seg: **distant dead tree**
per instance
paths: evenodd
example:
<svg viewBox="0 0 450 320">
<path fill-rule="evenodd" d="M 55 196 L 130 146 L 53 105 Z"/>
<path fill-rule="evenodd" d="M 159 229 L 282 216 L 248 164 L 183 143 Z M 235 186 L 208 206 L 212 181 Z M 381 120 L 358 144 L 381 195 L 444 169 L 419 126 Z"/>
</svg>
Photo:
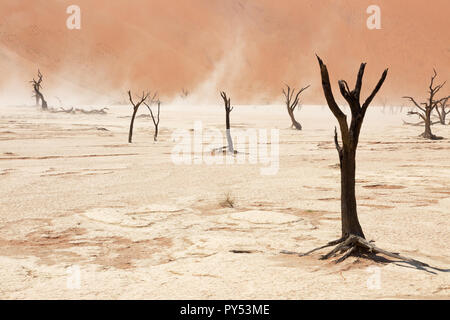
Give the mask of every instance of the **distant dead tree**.
<svg viewBox="0 0 450 320">
<path fill-rule="evenodd" d="M 309 88 L 309 84 L 308 86 L 301 89 L 296 92 L 296 89 L 294 88 L 291 90 L 290 86 L 286 84 L 286 91 L 284 88 L 283 91 L 282 91 L 285 97 L 285 101 L 287 108 L 287 110 L 292 122 L 291 128 L 293 127 L 298 130 L 302 130 L 302 127 L 300 123 L 296 121 L 294 113 L 295 109 L 298 105 L 299 101 L 299 97 L 302 92 L 308 88 Z"/>
<path fill-rule="evenodd" d="M 154 139 L 155 143 L 157 141 L 158 133 L 158 128 L 160 120 L 160 105 L 161 103 L 158 98 L 158 101 L 156 101 L 158 107 L 156 117 L 155 117 L 149 104 L 147 104 L 144 100 L 144 104 L 146 105 L 150 112 L 152 120 L 154 124 L 155 131 L 154 132 Z"/>
<path fill-rule="evenodd" d="M 372 92 L 365 101 L 361 105 L 360 98 L 363 77 L 366 64 L 362 63 L 358 73 L 355 88 L 351 91 L 346 81 L 342 80 L 338 82 L 341 93 L 350 106 L 352 116 L 350 126 L 348 126 L 347 117 L 338 106 L 334 98 L 331 87 L 328 71 L 326 66 L 321 59 L 317 56 L 320 68 L 323 90 L 328 106 L 338 121 L 342 138 L 342 147 L 338 140 L 337 130 L 335 127 L 334 139 L 335 145 L 339 155 L 341 176 L 341 236 L 338 240 L 332 241 L 325 245 L 300 255 L 303 256 L 327 247 L 337 246 L 331 251 L 320 259 L 327 259 L 342 254 L 340 258 L 336 260 L 336 263 L 341 262 L 351 255 L 364 256 L 375 259 L 375 254 L 379 253 L 384 255 L 402 260 L 416 266 L 417 268 L 430 267 L 419 261 L 403 257 L 397 254 L 386 251 L 375 246 L 373 243 L 366 240 L 358 219 L 355 192 L 355 158 L 361 127 L 367 110 L 371 102 L 382 86 L 387 76 L 388 68 L 384 71 L 380 79 Z M 285 251 L 283 253 L 292 254 L 294 253 Z"/>
<path fill-rule="evenodd" d="M 230 114 L 233 109 L 231 106 L 230 98 L 227 98 L 227 97 L 226 93 L 222 91 L 220 94 L 223 99 L 225 107 L 226 117 L 226 134 L 228 146 L 228 151 L 233 154 L 235 153 L 232 139 L 230 129 Z"/>
<path fill-rule="evenodd" d="M 450 112 L 450 104 L 447 104 L 447 100 L 448 101 L 450 97 L 446 97 L 445 99 L 441 101 L 439 106 L 436 107 L 436 110 L 439 118 L 439 122 L 444 125 L 446 125 L 446 117 Z M 450 123 L 450 122 L 448 123 L 449 125 Z"/>
<path fill-rule="evenodd" d="M 129 143 L 132 143 L 132 139 L 134 122 L 136 115 L 140 106 L 148 97 L 150 93 L 148 91 L 147 93 L 143 92 L 141 97 L 137 98 L 140 100 L 136 103 L 134 102 L 131 93 L 131 91 L 128 91 L 128 93 L 129 99 L 133 107 L 133 112 L 130 124 L 128 140 Z"/>
<path fill-rule="evenodd" d="M 32 84 L 34 92 L 33 96 L 34 96 L 36 100 L 36 106 L 39 106 L 40 101 L 42 110 L 47 110 L 48 106 L 46 101 L 41 91 L 42 87 L 42 84 L 43 76 L 38 68 L 38 78 L 37 80 L 33 78 L 33 80 L 29 82 Z"/>
<path fill-rule="evenodd" d="M 413 97 L 407 96 L 402 97 L 408 99 L 412 102 L 419 111 L 409 111 L 407 115 L 418 115 L 423 121 L 425 126 L 425 130 L 420 136 L 426 139 L 437 140 L 444 139 L 435 135 L 431 131 L 431 125 L 433 124 L 431 118 L 432 112 L 437 108 L 439 104 L 443 102 L 450 97 L 450 96 L 438 100 L 435 96 L 439 91 L 445 84 L 445 82 L 438 85 L 434 85 L 435 77 L 436 79 L 437 73 L 433 68 L 434 73 L 431 79 L 429 87 L 429 96 L 426 102 L 421 103 L 417 103 Z"/>
<path fill-rule="evenodd" d="M 182 88 L 182 90 L 180 94 L 181 98 L 185 99 L 186 98 L 187 98 L 190 93 L 189 91 L 184 88 Z"/>
</svg>

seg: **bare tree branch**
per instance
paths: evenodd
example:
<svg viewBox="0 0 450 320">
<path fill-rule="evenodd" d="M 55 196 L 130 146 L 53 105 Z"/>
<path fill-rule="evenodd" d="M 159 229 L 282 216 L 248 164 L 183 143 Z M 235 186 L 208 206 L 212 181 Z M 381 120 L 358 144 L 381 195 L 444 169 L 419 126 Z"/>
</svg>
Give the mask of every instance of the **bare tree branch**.
<svg viewBox="0 0 450 320">
<path fill-rule="evenodd" d="M 330 82 L 329 75 L 328 71 L 326 66 L 318 55 L 316 55 L 319 63 L 321 75 L 322 82 L 322 86 L 324 93 L 325 98 L 330 109 L 336 118 L 338 120 L 342 136 L 343 141 L 347 141 L 348 135 L 348 126 L 346 116 L 339 107 L 336 102 L 333 95 Z"/>
</svg>

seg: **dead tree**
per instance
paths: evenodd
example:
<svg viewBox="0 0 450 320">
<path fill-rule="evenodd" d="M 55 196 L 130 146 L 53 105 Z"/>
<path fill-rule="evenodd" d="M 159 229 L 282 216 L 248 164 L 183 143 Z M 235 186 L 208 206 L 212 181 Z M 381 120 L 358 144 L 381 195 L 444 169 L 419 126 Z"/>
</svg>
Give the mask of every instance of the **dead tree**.
<svg viewBox="0 0 450 320">
<path fill-rule="evenodd" d="M 182 90 L 180 94 L 180 97 L 184 99 L 188 97 L 190 93 L 189 91 L 184 88 L 182 88 Z"/>
<path fill-rule="evenodd" d="M 42 110 L 47 110 L 48 106 L 46 101 L 41 91 L 42 88 L 42 84 L 43 76 L 38 68 L 38 80 L 34 79 L 29 82 L 32 84 L 34 92 L 33 94 L 34 98 L 35 96 L 36 106 L 39 106 L 40 101 Z"/>
<path fill-rule="evenodd" d="M 227 98 L 227 97 L 226 93 L 222 91 L 221 93 L 221 97 L 222 97 L 224 102 L 226 115 L 226 134 L 228 146 L 228 151 L 233 154 L 235 153 L 232 139 L 230 129 L 230 114 L 233 109 L 231 106 L 230 98 Z"/>
<path fill-rule="evenodd" d="M 342 145 L 340 145 L 338 139 L 337 130 L 335 127 L 334 139 L 335 145 L 339 155 L 341 176 L 341 236 L 338 240 L 332 241 L 325 245 L 300 255 L 303 256 L 326 247 L 337 246 L 331 251 L 320 259 L 327 259 L 335 256 L 340 253 L 343 254 L 336 262 L 341 262 L 351 255 L 366 256 L 375 259 L 374 255 L 378 253 L 399 259 L 422 268 L 427 265 L 415 260 L 403 257 L 395 253 L 388 252 L 377 247 L 371 242 L 366 240 L 358 219 L 355 192 L 355 159 L 361 127 L 367 110 L 371 102 L 382 86 L 386 78 L 388 70 L 386 69 L 383 73 L 375 88 L 366 100 L 361 105 L 360 98 L 363 77 L 366 64 L 362 63 L 358 72 L 355 89 L 351 91 L 346 81 L 342 80 L 338 82 L 341 93 L 350 106 L 352 116 L 350 126 L 348 126 L 347 117 L 338 106 L 334 98 L 331 87 L 328 71 L 326 66 L 319 57 L 317 57 L 320 67 L 323 91 L 328 105 L 331 111 L 338 121 L 342 138 Z M 283 253 L 291 254 L 294 252 L 288 252 L 284 251 Z"/>
<path fill-rule="evenodd" d="M 436 110 L 439 118 L 439 122 L 444 125 L 446 125 L 446 117 L 450 112 L 450 105 L 446 103 L 448 101 L 450 97 L 446 97 L 443 101 L 441 101 L 439 106 L 436 107 Z M 450 123 L 450 122 L 448 123 L 449 125 Z"/>
<path fill-rule="evenodd" d="M 437 136 L 432 133 L 431 128 L 432 123 L 431 116 L 433 112 L 438 106 L 439 104 L 443 102 L 450 97 L 450 96 L 438 100 L 435 96 L 439 91 L 445 84 L 445 82 L 438 85 L 434 85 L 435 77 L 436 79 L 437 73 L 433 68 L 434 73 L 431 79 L 429 87 L 429 96 L 426 102 L 421 103 L 417 103 L 413 97 L 407 96 L 402 97 L 408 99 L 412 102 L 419 111 L 409 111 L 407 115 L 417 115 L 424 121 L 425 129 L 423 133 L 420 136 L 426 139 L 437 140 L 444 139 Z"/>
<path fill-rule="evenodd" d="M 159 100 L 155 103 L 157 103 L 158 109 L 157 109 L 158 111 L 156 117 L 155 117 L 149 104 L 147 104 L 144 100 L 144 104 L 146 105 L 150 112 L 152 120 L 154 124 L 155 129 L 154 134 L 154 140 L 156 143 L 158 135 L 158 130 L 160 119 L 160 106 L 161 102 Z"/>
<path fill-rule="evenodd" d="M 136 115 L 141 104 L 148 98 L 149 94 L 150 93 L 147 93 L 143 92 L 141 97 L 139 97 L 139 102 L 136 103 L 134 102 L 130 91 L 128 91 L 128 93 L 129 99 L 133 107 L 133 112 L 130 124 L 128 140 L 129 143 L 132 143 L 132 139 L 134 122 Z"/>
<path fill-rule="evenodd" d="M 292 127 L 298 130 L 302 130 L 302 127 L 300 123 L 296 121 L 294 113 L 295 110 L 298 105 L 299 101 L 299 97 L 302 92 L 308 88 L 309 88 L 309 84 L 308 86 L 301 89 L 296 93 L 296 89 L 294 87 L 291 91 L 290 85 L 286 85 L 286 91 L 284 88 L 283 91 L 282 91 L 285 97 L 285 101 L 287 108 L 288 113 L 291 119 L 292 124 L 291 129 Z M 295 94 L 295 98 L 293 100 L 293 98 Z"/>
<path fill-rule="evenodd" d="M 359 70 L 354 91 L 350 91 L 346 80 L 339 80 L 340 92 L 348 103 L 350 107 L 352 115 L 350 128 L 347 123 L 347 117 L 341 110 L 335 101 L 332 92 L 327 69 L 320 58 L 318 58 L 321 71 L 323 89 L 326 100 L 331 111 L 338 120 L 342 137 L 342 148 L 339 144 L 336 129 L 334 140 L 339 155 L 341 172 L 341 208 L 342 230 L 342 239 L 354 235 L 364 238 L 364 235 L 358 220 L 355 192 L 355 159 L 359 136 L 363 120 L 367 109 L 384 82 L 387 75 L 387 68 L 383 73 L 381 78 L 372 93 L 361 106 L 360 94 L 363 76 L 366 64 L 362 63 Z"/>
</svg>

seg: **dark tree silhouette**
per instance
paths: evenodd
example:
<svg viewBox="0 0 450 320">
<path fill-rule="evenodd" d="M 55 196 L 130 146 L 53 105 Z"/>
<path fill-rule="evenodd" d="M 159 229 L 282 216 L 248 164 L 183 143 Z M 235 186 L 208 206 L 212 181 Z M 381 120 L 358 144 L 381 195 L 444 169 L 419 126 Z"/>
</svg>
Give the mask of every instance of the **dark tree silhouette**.
<svg viewBox="0 0 450 320">
<path fill-rule="evenodd" d="M 221 93 L 221 97 L 222 97 L 224 102 L 226 115 L 226 132 L 228 147 L 227 145 L 228 149 L 229 152 L 234 154 L 235 153 L 232 139 L 230 129 L 230 114 L 233 109 L 233 107 L 231 107 L 231 102 L 229 97 L 228 99 L 226 93 L 222 91 Z"/>
<path fill-rule="evenodd" d="M 413 97 L 407 96 L 402 97 L 409 100 L 415 105 L 415 107 L 420 111 L 409 111 L 407 115 L 418 115 L 423 121 L 425 126 L 425 130 L 420 136 L 426 139 L 437 140 L 444 139 L 437 136 L 432 133 L 431 128 L 432 123 L 431 116 L 433 112 L 438 106 L 439 104 L 443 102 L 450 97 L 450 96 L 445 97 L 440 99 L 436 99 L 436 95 L 445 84 L 445 82 L 436 86 L 434 83 L 437 74 L 436 70 L 433 69 L 434 74 L 431 78 L 429 89 L 429 96 L 427 99 L 427 101 L 419 104 Z"/>
<path fill-rule="evenodd" d="M 363 77 L 366 64 L 362 63 L 358 72 L 355 89 L 351 91 L 346 81 L 342 80 L 338 82 L 341 93 L 350 106 L 352 116 L 350 126 L 348 126 L 347 117 L 338 106 L 334 98 L 331 87 L 327 67 L 317 55 L 320 68 L 323 90 L 328 106 L 338 121 L 340 128 L 342 139 L 342 146 L 339 144 L 336 127 L 335 130 L 334 141 L 339 155 L 341 176 L 341 236 L 338 240 L 332 241 L 321 247 L 312 250 L 299 256 L 307 255 L 313 252 L 328 247 L 337 246 L 331 251 L 320 259 L 327 259 L 335 256 L 339 253 L 343 255 L 335 262 L 340 262 L 352 255 L 365 256 L 374 259 L 376 253 L 399 259 L 414 265 L 419 268 L 428 267 L 428 265 L 416 260 L 400 256 L 398 254 L 386 251 L 375 246 L 373 243 L 366 240 L 358 219 L 355 192 L 355 158 L 361 127 L 368 107 L 386 79 L 388 68 L 384 71 L 375 88 L 362 105 L 360 102 L 360 95 Z M 283 253 L 290 254 L 294 253 L 285 251 Z"/>
<path fill-rule="evenodd" d="M 291 89 L 289 85 L 286 85 L 286 91 L 284 88 L 283 91 L 282 91 L 285 97 L 285 101 L 287 108 L 288 113 L 290 117 L 292 123 L 291 127 L 293 127 L 298 130 L 302 130 L 302 127 L 300 123 L 296 121 L 294 113 L 295 110 L 298 105 L 299 101 L 299 97 L 302 92 L 308 88 L 309 88 L 309 84 L 308 86 L 301 89 L 300 88 L 297 93 L 295 88 Z"/>
<path fill-rule="evenodd" d="M 439 122 L 444 125 L 446 125 L 446 117 L 449 113 L 450 115 L 450 105 L 446 103 L 450 98 L 450 97 L 446 97 L 445 99 L 441 101 L 439 106 L 436 107 L 436 110 L 439 118 Z M 449 125 L 450 123 L 450 122 L 448 123 Z"/>
<path fill-rule="evenodd" d="M 338 81 L 341 94 L 349 104 L 351 110 L 352 116 L 350 128 L 347 123 L 347 117 L 341 110 L 335 101 L 329 80 L 328 70 L 319 57 L 318 59 L 321 71 L 322 83 L 324 94 L 329 107 L 332 112 L 337 119 L 339 124 L 342 137 L 342 146 L 339 145 L 336 128 L 334 140 L 339 155 L 341 172 L 341 208 L 342 230 L 342 238 L 346 238 L 351 235 L 355 235 L 364 238 L 364 235 L 358 220 L 355 192 L 355 157 L 361 128 L 366 111 L 375 96 L 384 82 L 387 75 L 387 68 L 383 73 L 377 85 L 371 94 L 361 106 L 360 95 L 363 77 L 366 64 L 362 62 L 358 74 L 355 89 L 351 92 L 346 81 L 342 80 Z"/>
<path fill-rule="evenodd" d="M 133 111 L 131 120 L 130 124 L 128 140 L 129 143 L 132 143 L 132 139 L 134 122 L 136 115 L 140 106 L 148 97 L 150 93 L 148 91 L 147 93 L 143 92 L 141 97 L 137 98 L 140 100 L 136 103 L 134 102 L 131 93 L 131 91 L 128 91 L 128 93 L 129 99 L 133 107 Z"/>
<path fill-rule="evenodd" d="M 150 112 L 155 129 L 154 134 L 154 140 L 156 143 L 158 135 L 158 130 L 160 119 L 160 106 L 161 102 L 159 100 L 156 102 L 158 107 L 156 117 L 155 117 L 149 104 L 147 104 L 144 100 L 144 104 L 146 105 Z"/>
<path fill-rule="evenodd" d="M 37 80 L 33 78 L 33 80 L 29 82 L 32 84 L 34 92 L 33 94 L 34 98 L 35 96 L 36 106 L 39 106 L 40 101 L 42 110 L 48 110 L 48 106 L 46 101 L 41 91 L 42 87 L 42 84 L 43 76 L 38 68 L 38 78 Z"/>
</svg>

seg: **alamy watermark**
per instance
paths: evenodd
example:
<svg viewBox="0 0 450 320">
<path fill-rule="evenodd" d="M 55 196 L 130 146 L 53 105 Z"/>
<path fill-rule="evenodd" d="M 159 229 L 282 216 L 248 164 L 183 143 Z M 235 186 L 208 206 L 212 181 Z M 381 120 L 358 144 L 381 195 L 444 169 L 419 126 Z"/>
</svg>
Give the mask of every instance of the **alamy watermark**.
<svg viewBox="0 0 450 320">
<path fill-rule="evenodd" d="M 368 289 L 371 290 L 377 290 L 381 289 L 381 270 L 379 267 L 373 266 L 371 266 L 367 268 L 366 271 L 371 274 L 367 280 L 366 284 Z"/>
<path fill-rule="evenodd" d="M 377 5 L 371 5 L 367 8 L 366 13 L 370 15 L 366 22 L 367 28 L 371 30 L 377 29 L 381 29 L 381 10 L 379 6 Z"/>
<path fill-rule="evenodd" d="M 269 137 L 268 129 L 260 129 L 250 128 L 245 130 L 239 129 L 234 129 L 229 132 L 233 141 L 235 153 L 231 154 L 226 150 L 227 140 L 221 130 L 213 128 L 203 129 L 202 122 L 196 120 L 193 131 L 178 129 L 172 133 L 172 139 L 176 144 L 172 150 L 171 157 L 173 163 L 177 165 L 196 165 L 200 164 L 215 165 L 222 165 L 243 164 L 247 163 L 260 165 L 260 173 L 263 175 L 274 175 L 278 173 L 279 167 L 279 129 L 270 129 L 270 142 Z"/>
<path fill-rule="evenodd" d="M 66 281 L 67 279 L 66 285 L 67 289 L 72 289 L 70 290 L 76 289 L 80 289 L 81 285 L 81 276 L 80 267 L 77 265 L 72 265 L 74 266 L 70 266 L 66 269 L 67 277 Z"/>
<path fill-rule="evenodd" d="M 77 5 L 69 5 L 71 6 L 67 7 L 66 12 L 69 16 L 66 21 L 66 25 L 69 30 L 80 29 L 81 29 L 81 10 L 79 6 Z"/>
</svg>

